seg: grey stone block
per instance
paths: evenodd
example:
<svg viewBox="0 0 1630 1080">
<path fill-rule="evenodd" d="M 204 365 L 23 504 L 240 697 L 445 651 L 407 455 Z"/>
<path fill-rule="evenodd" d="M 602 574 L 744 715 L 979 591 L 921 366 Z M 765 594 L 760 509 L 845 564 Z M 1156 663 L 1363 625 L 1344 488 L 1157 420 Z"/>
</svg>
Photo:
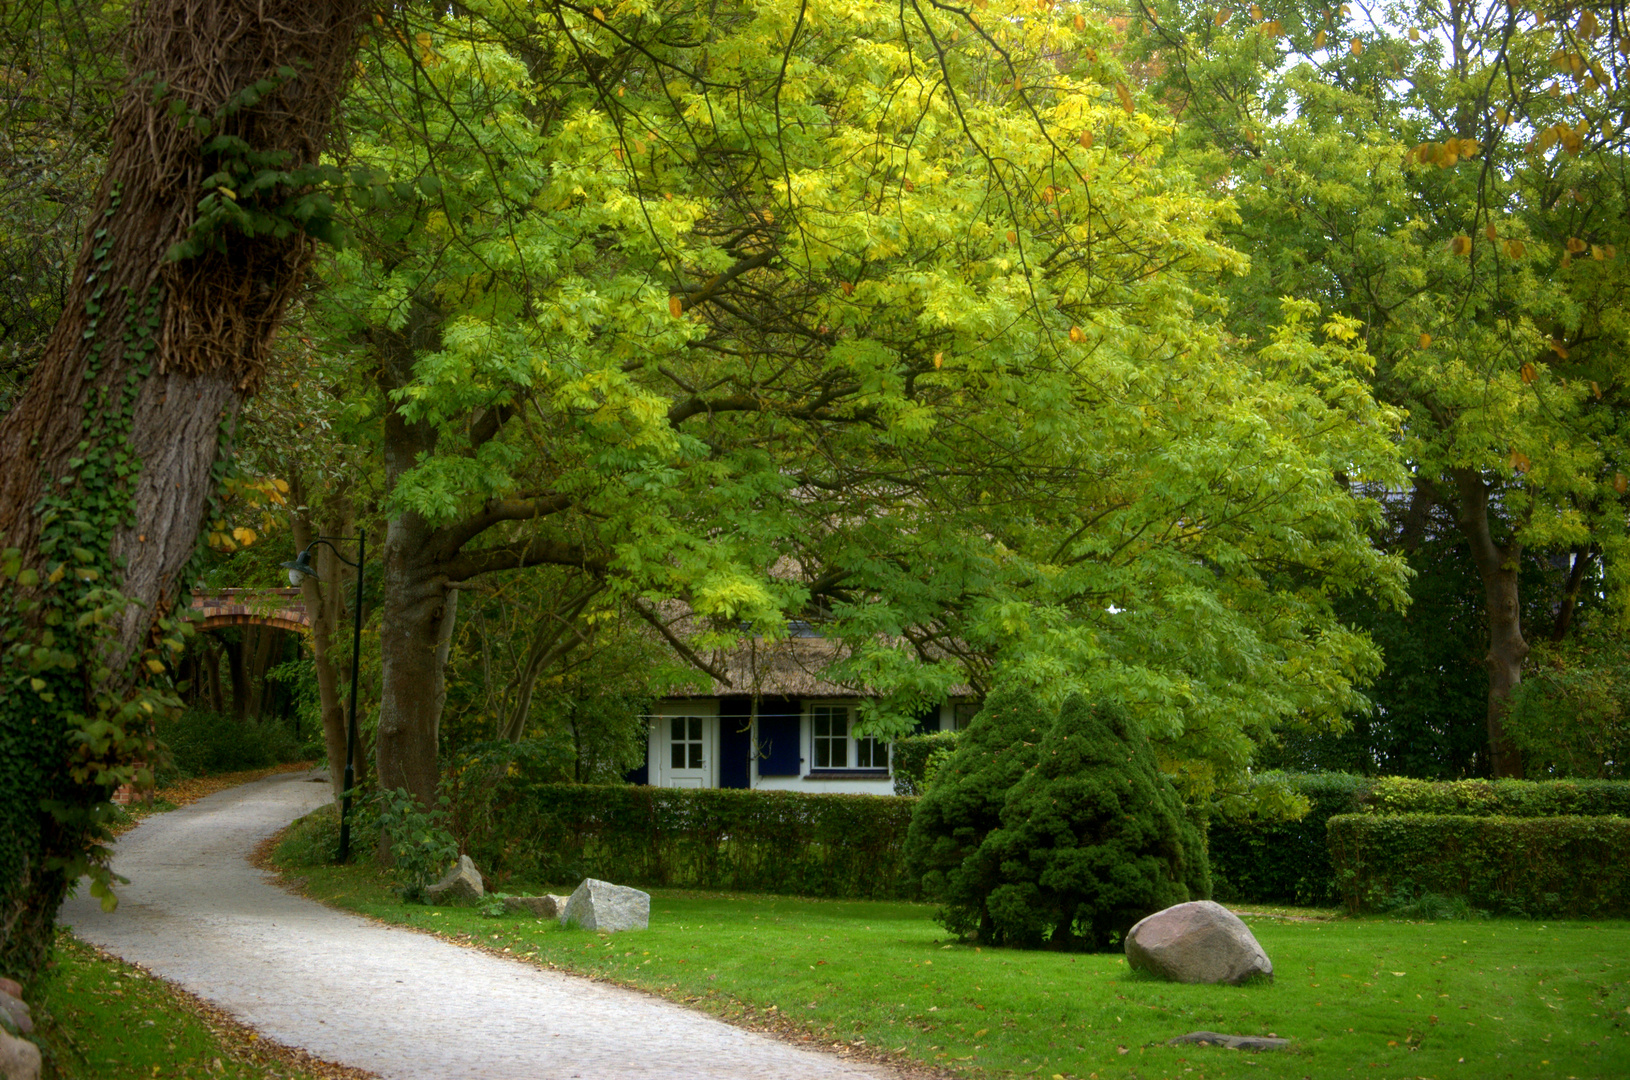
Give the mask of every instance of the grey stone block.
<svg viewBox="0 0 1630 1080">
<path fill-rule="evenodd" d="M 485 895 L 482 877 L 468 855 L 461 855 L 458 862 L 435 884 L 429 887 L 427 893 L 432 904 L 451 905 L 469 905 L 478 902 Z"/>
<path fill-rule="evenodd" d="M 589 930 L 608 932 L 648 928 L 650 904 L 649 895 L 639 890 L 594 879 L 585 879 L 569 898 L 561 920 L 563 925 L 576 925 Z"/>
<path fill-rule="evenodd" d="M 1168 980 L 1187 983 L 1228 983 L 1237 985 L 1259 976 L 1272 977 L 1272 963 L 1247 927 L 1227 909 L 1211 901 L 1193 901 L 1159 911 L 1136 923 L 1127 935 L 1125 949 L 1130 966 Z"/>
</svg>

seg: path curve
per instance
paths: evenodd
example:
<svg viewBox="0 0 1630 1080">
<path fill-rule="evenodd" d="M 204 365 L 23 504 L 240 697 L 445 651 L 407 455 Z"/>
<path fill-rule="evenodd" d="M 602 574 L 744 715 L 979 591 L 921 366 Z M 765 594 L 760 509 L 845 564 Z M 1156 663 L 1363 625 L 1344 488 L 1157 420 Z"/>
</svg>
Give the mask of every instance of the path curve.
<svg viewBox="0 0 1630 1080">
<path fill-rule="evenodd" d="M 112 915 L 83 895 L 64 904 L 61 918 L 77 935 L 216 1004 L 267 1036 L 330 1061 L 368 1069 L 389 1080 L 545 1080 L 583 1078 L 693 1077 L 719 1080 L 879 1080 L 895 1073 L 789 1045 L 643 994 L 498 958 L 415 932 L 388 927 L 286 893 L 245 860 L 258 842 L 330 799 L 329 786 L 296 773 L 272 776 L 145 820 L 116 843 L 113 868 L 131 880 Z"/>
</svg>

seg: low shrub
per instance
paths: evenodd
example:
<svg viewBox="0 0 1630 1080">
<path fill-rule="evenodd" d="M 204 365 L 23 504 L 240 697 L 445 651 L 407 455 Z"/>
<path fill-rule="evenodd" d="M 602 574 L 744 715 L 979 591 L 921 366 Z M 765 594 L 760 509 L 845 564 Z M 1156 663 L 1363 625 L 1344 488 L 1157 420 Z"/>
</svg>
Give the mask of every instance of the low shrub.
<svg viewBox="0 0 1630 1080">
<path fill-rule="evenodd" d="M 1333 816 L 1328 823 L 1329 848 L 1341 899 L 1350 911 L 1384 910 L 1397 905 L 1399 897 L 1436 895 L 1463 898 L 1469 905 L 1497 913 L 1534 916 L 1619 917 L 1630 915 L 1630 862 L 1623 855 L 1630 847 L 1630 818 L 1601 816 L 1545 817 L 1362 813 Z"/>
<path fill-rule="evenodd" d="M 910 796 L 924 794 L 931 772 L 931 764 L 937 766 L 956 749 L 959 732 L 941 731 L 909 736 L 895 740 L 892 746 L 892 764 L 895 794 Z"/>
<path fill-rule="evenodd" d="M 1302 819 L 1266 821 L 1250 818 L 1234 821 L 1213 818 L 1209 828 L 1209 853 L 1214 894 L 1219 899 L 1329 906 L 1339 901 L 1327 844 L 1326 822 L 1334 815 L 1356 812 L 1374 780 L 1342 773 L 1266 774 L 1261 782 L 1287 785 L 1307 799 L 1311 809 Z"/>
<path fill-rule="evenodd" d="M 1550 780 L 1546 781 L 1474 779 L 1436 782 L 1397 777 L 1377 778 L 1358 800 L 1358 812 L 1390 815 L 1410 813 L 1452 815 L 1530 817 L 1630 815 L 1630 781 L 1598 780 Z"/>
<path fill-rule="evenodd" d="M 890 796 L 823 794 L 733 789 L 675 789 L 630 785 L 585 785 L 531 782 L 521 768 L 469 767 L 448 785 L 454 791 L 455 829 L 461 848 L 472 857 L 492 886 L 560 884 L 593 877 L 625 884 L 769 892 L 822 897 L 909 898 L 917 891 L 903 864 L 904 841 L 915 799 Z"/>
<path fill-rule="evenodd" d="M 301 760 L 305 752 L 289 724 L 279 718 L 239 720 L 224 715 L 197 709 L 189 709 L 176 718 L 158 720 L 154 732 L 169 756 L 156 773 L 159 786 L 179 780 L 225 772 L 241 771 Z"/>
<path fill-rule="evenodd" d="M 378 791 L 373 800 L 379 829 L 388 840 L 392 873 L 396 883 L 394 890 L 405 903 L 429 903 L 428 889 L 459 855 L 459 847 L 446 827 L 449 814 L 450 796 L 440 796 L 435 807 L 427 811 L 406 788 Z"/>
</svg>

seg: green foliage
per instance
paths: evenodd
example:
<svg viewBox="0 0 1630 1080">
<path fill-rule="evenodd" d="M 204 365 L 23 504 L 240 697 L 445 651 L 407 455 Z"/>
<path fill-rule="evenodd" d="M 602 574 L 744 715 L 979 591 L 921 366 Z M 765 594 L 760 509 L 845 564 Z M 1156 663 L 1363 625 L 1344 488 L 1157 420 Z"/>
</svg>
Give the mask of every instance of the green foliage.
<svg viewBox="0 0 1630 1080">
<path fill-rule="evenodd" d="M 1054 714 L 1041 704 L 1034 692 L 1015 681 L 998 684 L 958 739 L 956 748 L 937 772 L 934 783 L 920 799 L 910 825 L 906 853 L 913 876 L 920 878 L 924 894 L 943 903 L 940 916 L 954 933 L 988 935 L 990 929 L 982 900 L 1001 883 L 1000 868 L 986 859 L 981 846 L 988 835 L 1000 826 L 1007 793 L 1037 761 L 1037 746 L 1053 723 Z"/>
<path fill-rule="evenodd" d="M 1592 816 L 1630 816 L 1630 781 L 1584 781 L 1470 780 L 1434 783 L 1398 777 L 1377 778 L 1358 798 L 1356 812 L 1378 815 L 1415 814 L 1523 817 Z"/>
<path fill-rule="evenodd" d="M 459 842 L 492 883 L 543 885 L 595 877 L 633 885 L 764 891 L 816 896 L 890 898 L 914 895 L 916 883 L 904 868 L 903 846 L 914 800 L 890 796 L 815 794 L 737 789 L 667 789 L 628 785 L 575 785 L 536 781 L 519 765 L 498 774 L 469 767 L 443 786 L 454 791 Z"/>
<path fill-rule="evenodd" d="M 1210 823 L 1208 836 L 1210 865 L 1218 899 L 1330 906 L 1339 900 L 1327 842 L 1327 822 L 1333 815 L 1355 813 L 1374 781 L 1345 773 L 1314 773 L 1306 774 L 1267 774 L 1255 782 L 1270 785 L 1287 785 L 1307 800 L 1310 809 L 1296 820 L 1248 815 L 1237 817 L 1216 816 Z"/>
<path fill-rule="evenodd" d="M 443 794 L 434 809 L 426 810 L 413 795 L 404 788 L 377 792 L 372 801 L 377 813 L 378 829 L 386 839 L 397 893 L 406 903 L 428 903 L 428 887 L 435 882 L 459 854 L 459 846 L 448 829 L 450 798 Z"/>
<path fill-rule="evenodd" d="M 287 722 L 280 718 L 238 720 L 202 709 L 190 709 L 160 719 L 154 726 L 154 733 L 169 757 L 167 766 L 159 768 L 157 775 L 160 783 L 223 772 L 237 771 L 302 760 L 304 749 Z"/>
<path fill-rule="evenodd" d="M 945 921 L 960 925 L 979 918 L 982 941 L 1028 947 L 1107 949 L 1118 947 L 1133 924 L 1157 910 L 1192 899 L 1210 898 L 1211 886 L 1202 831 L 1187 816 L 1177 791 L 1161 772 L 1146 735 L 1122 707 L 1091 702 L 1078 695 L 1066 700 L 1056 721 L 1037 747 L 1038 761 L 1006 795 L 999 827 L 980 846 L 979 859 L 999 866 L 1002 882 L 981 898 L 977 909 L 966 905 Z"/>
<path fill-rule="evenodd" d="M 1464 898 L 1470 905 L 1498 913 L 1535 916 L 1622 917 L 1630 914 L 1630 863 L 1623 855 L 1630 847 L 1630 820 L 1622 817 L 1519 817 L 1434 814 L 1337 815 L 1329 820 L 1329 843 L 1338 889 L 1349 911 L 1377 910 L 1395 902 L 1400 895 L 1436 894 Z"/>
<path fill-rule="evenodd" d="M 1507 721 L 1508 735 L 1524 754 L 1529 775 L 1607 779 L 1630 779 L 1630 633 L 1599 620 L 1582 625 L 1566 643 L 1537 648 L 1534 666 L 1514 695 Z"/>
<path fill-rule="evenodd" d="M 956 749 L 959 733 L 951 730 L 905 736 L 892 742 L 891 763 L 895 794 L 907 796 L 921 795 L 928 789 L 931 778 Z"/>
<path fill-rule="evenodd" d="M 294 821 L 284 832 L 275 852 L 279 865 L 302 867 L 326 866 L 334 862 L 338 851 L 340 806 L 336 803 L 329 803 Z M 356 847 L 366 847 L 365 837 L 377 836 L 377 832 L 360 831 L 353 817 L 351 832 L 352 845 Z"/>
</svg>

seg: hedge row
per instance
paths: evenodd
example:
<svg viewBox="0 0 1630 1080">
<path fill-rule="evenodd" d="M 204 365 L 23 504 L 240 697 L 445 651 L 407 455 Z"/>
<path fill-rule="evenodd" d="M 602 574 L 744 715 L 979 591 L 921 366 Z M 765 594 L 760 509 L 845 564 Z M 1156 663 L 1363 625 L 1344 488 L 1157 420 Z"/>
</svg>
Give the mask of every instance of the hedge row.
<svg viewBox="0 0 1630 1080">
<path fill-rule="evenodd" d="M 1465 898 L 1472 906 L 1503 914 L 1588 917 L 1630 916 L 1630 819 L 1604 816 L 1542 817 L 1406 814 L 1394 815 L 1354 814 L 1329 818 L 1329 845 L 1341 899 L 1351 912 L 1384 909 L 1430 894 Z"/>
<path fill-rule="evenodd" d="M 1211 820 L 1208 843 L 1214 894 L 1217 899 L 1328 906 L 1339 902 L 1326 837 L 1326 823 L 1332 816 L 1357 812 L 1372 782 L 1366 778 L 1343 773 L 1314 773 L 1277 776 L 1275 782 L 1286 783 L 1308 799 L 1312 809 L 1301 820 L 1285 822 Z"/>
<path fill-rule="evenodd" d="M 1630 816 L 1630 782 L 1602 780 L 1527 781 L 1523 780 L 1468 780 L 1437 782 L 1396 777 L 1375 778 L 1359 800 L 1362 812 L 1388 815 L 1409 813 L 1451 815 L 1531 817 L 1586 816 Z"/>
<path fill-rule="evenodd" d="M 892 899 L 915 896 L 915 885 L 904 870 L 905 838 L 916 800 L 902 797 L 719 789 L 671 789 L 626 785 L 525 784 L 502 776 L 474 798 L 458 799 L 456 825 L 462 847 L 496 886 L 514 891 L 511 883 L 568 884 L 589 876 L 634 885 L 770 892 L 821 897 Z"/>
</svg>

